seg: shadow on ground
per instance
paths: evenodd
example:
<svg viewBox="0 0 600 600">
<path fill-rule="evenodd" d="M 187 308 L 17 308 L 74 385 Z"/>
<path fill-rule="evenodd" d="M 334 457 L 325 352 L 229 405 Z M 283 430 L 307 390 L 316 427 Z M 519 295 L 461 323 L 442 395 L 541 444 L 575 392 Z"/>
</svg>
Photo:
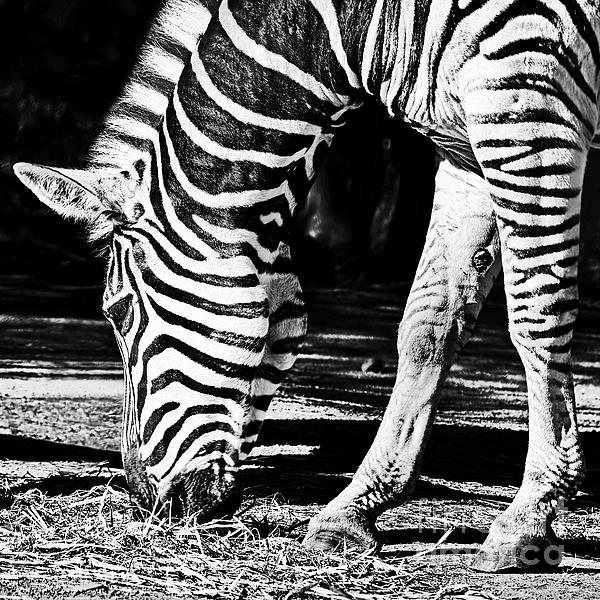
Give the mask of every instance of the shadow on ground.
<svg viewBox="0 0 600 600">
<path fill-rule="evenodd" d="M 373 421 L 345 420 L 280 420 L 266 421 L 261 440 L 262 447 L 268 449 L 271 454 L 250 459 L 249 464 L 254 467 L 245 472 L 246 484 L 255 494 L 268 496 L 278 492 L 297 503 L 319 502 L 331 497 L 342 489 L 368 449 L 377 429 L 377 423 Z M 519 486 L 527 448 L 527 432 L 521 431 L 439 425 L 434 427 L 426 454 L 422 473 L 428 477 L 459 482 L 474 482 L 487 486 Z M 16 461 L 79 461 L 83 463 L 102 463 L 110 467 L 121 468 L 121 457 L 117 452 L 18 436 L 0 435 L 0 458 Z M 585 498 L 593 503 L 600 498 L 600 456 L 596 450 L 600 445 L 600 432 L 586 432 L 581 435 L 587 462 L 588 472 L 583 488 L 586 493 Z M 473 496 L 473 492 L 459 490 L 428 482 L 420 482 L 415 491 L 416 497 L 465 499 Z M 308 454 L 290 454 L 288 449 L 278 452 L 278 446 L 312 446 L 316 449 Z"/>
<path fill-rule="evenodd" d="M 243 474 L 248 495 L 259 500 L 277 493 L 290 505 L 303 506 L 325 503 L 343 489 L 366 451 L 376 431 L 377 423 L 360 421 L 274 420 L 265 425 L 262 446 L 276 452 L 252 459 Z M 527 446 L 527 432 L 441 425 L 434 428 L 424 464 L 423 474 L 429 476 L 417 485 L 411 500 L 453 504 L 458 515 L 464 514 L 466 518 L 483 503 L 494 503 L 499 510 L 511 499 L 511 487 L 519 484 Z M 63 495 L 105 484 L 110 477 L 112 485 L 126 487 L 124 479 L 93 470 L 93 464 L 118 468 L 122 464 L 118 453 L 85 447 L 7 435 L 0 437 L 0 457 L 13 461 L 54 464 L 61 461 L 82 464 L 82 472 L 53 475 L 20 483 L 10 489 L 0 500 L 0 508 L 8 507 L 14 494 L 36 488 L 50 495 Z M 444 532 L 438 527 L 415 527 L 414 510 L 407 506 L 385 524 L 382 532 L 383 556 L 408 556 L 414 553 L 414 544 L 435 544 Z M 570 508 L 589 510 L 600 506 L 600 466 L 597 454 L 593 452 L 600 444 L 600 433 L 583 433 L 582 437 L 588 460 L 589 471 L 583 493 Z M 488 525 L 456 527 L 444 542 L 444 553 L 473 554 L 486 537 Z M 589 539 L 574 532 L 564 542 L 564 553 L 581 558 L 600 559 L 600 540 Z M 277 454 L 277 448 L 283 444 L 316 446 L 316 450 L 309 455 Z M 259 535 L 268 535 L 277 525 L 269 522 L 255 525 Z M 281 531 L 283 535 L 297 536 L 298 532 Z M 480 485 L 470 486 L 464 482 L 473 482 Z"/>
<path fill-rule="evenodd" d="M 7 435 L 0 435 L 0 459 L 6 460 L 33 461 L 39 462 L 48 461 L 75 461 L 99 463 L 101 462 L 115 468 L 120 468 L 122 464 L 120 454 L 116 452 L 82 446 L 20 436 Z"/>
<path fill-rule="evenodd" d="M 484 485 L 503 486 L 518 486 L 521 480 L 527 449 L 527 431 L 436 425 L 433 430 L 426 452 L 422 473 L 430 477 L 462 482 L 473 481 Z M 337 487 L 341 475 L 354 472 L 368 449 L 377 431 L 378 423 L 373 421 L 341 420 L 277 420 L 265 422 L 260 444 L 267 446 L 303 444 L 318 447 L 312 454 L 299 456 L 285 454 L 262 457 L 252 462 L 267 465 L 272 468 L 264 472 L 264 478 L 282 476 L 291 471 L 319 475 L 326 480 L 329 474 L 335 481 L 332 487 Z M 600 456 L 597 450 L 600 446 L 600 432 L 586 432 L 581 434 L 588 470 L 583 489 L 590 493 L 600 496 Z M 449 498 L 455 491 L 448 490 Z M 441 490 L 436 492 L 436 497 L 440 497 Z"/>
</svg>

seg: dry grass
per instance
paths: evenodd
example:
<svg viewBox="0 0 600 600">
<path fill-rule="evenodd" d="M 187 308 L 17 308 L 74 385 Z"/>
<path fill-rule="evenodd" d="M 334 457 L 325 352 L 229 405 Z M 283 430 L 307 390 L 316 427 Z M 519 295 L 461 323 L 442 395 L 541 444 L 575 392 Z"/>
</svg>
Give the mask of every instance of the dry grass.
<svg viewBox="0 0 600 600">
<path fill-rule="evenodd" d="M 198 525 L 191 519 L 180 521 L 139 519 L 126 491 L 110 483 L 65 495 L 50 496 L 34 489 L 16 495 L 10 507 L 0 511 L 0 589 L 11 580 L 47 582 L 49 589 L 60 579 L 71 581 L 70 597 L 94 597 L 103 590 L 113 597 L 131 594 L 161 598 L 168 595 L 229 600 L 262 599 L 295 600 L 319 598 L 352 600 L 439 599 L 496 598 L 467 585 L 443 586 L 424 566 L 419 556 L 383 559 L 369 554 L 336 556 L 308 551 L 300 542 L 308 519 L 317 507 L 290 507 L 277 497 L 246 500 L 235 519 Z"/>
</svg>

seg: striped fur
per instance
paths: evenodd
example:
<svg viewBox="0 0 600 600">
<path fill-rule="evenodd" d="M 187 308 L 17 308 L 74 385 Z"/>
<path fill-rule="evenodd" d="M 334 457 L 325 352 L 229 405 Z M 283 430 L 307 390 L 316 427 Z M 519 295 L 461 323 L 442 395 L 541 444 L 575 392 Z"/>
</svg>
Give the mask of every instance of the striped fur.
<svg viewBox="0 0 600 600">
<path fill-rule="evenodd" d="M 439 389 L 459 349 L 467 340 L 481 304 L 497 272 L 501 247 L 512 339 L 525 365 L 530 401 L 530 443 L 523 484 L 512 506 L 495 524 L 483 550 L 480 567 L 496 569 L 511 564 L 510 551 L 531 540 L 547 542 L 556 498 L 573 491 L 583 472 L 576 426 L 570 348 L 577 303 L 576 281 L 581 178 L 598 122 L 599 14 L 588 0 L 270 0 L 225 0 L 218 5 L 168 1 L 124 95 L 108 116 L 106 130 L 92 150 L 92 184 L 70 172 L 17 167 L 18 174 L 47 202 L 68 213 L 65 201 L 51 198 L 57 182 L 73 201 L 73 214 L 105 232 L 108 220 L 114 229 L 104 308 L 114 325 L 126 368 L 123 450 L 132 488 L 146 505 L 175 495 L 206 517 L 230 505 L 236 492 L 235 469 L 254 444 L 271 397 L 293 363 L 306 328 L 302 294 L 292 268 L 288 240 L 290 220 L 346 112 L 359 106 L 367 93 L 378 97 L 391 114 L 404 119 L 434 139 L 443 152 L 430 235 L 400 329 L 400 360 L 396 389 L 377 438 L 352 483 L 311 526 L 308 542 L 327 547 L 340 536 L 367 543 L 374 538 L 374 518 L 383 508 L 405 496 L 415 479 Z M 118 198 L 120 219 L 105 209 L 108 198 Z"/>
</svg>

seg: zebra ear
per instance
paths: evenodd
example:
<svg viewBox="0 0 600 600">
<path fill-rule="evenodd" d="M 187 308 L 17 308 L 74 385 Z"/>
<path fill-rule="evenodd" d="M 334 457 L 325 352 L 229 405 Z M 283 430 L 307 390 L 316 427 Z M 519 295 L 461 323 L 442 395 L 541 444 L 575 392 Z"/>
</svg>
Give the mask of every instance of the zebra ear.
<svg viewBox="0 0 600 600">
<path fill-rule="evenodd" d="M 22 183 L 35 193 L 41 201 L 63 217 L 88 223 L 96 222 L 107 211 L 99 196 L 99 191 L 102 178 L 101 172 L 58 168 L 26 163 L 16 163 L 13 167 L 15 173 Z"/>
</svg>

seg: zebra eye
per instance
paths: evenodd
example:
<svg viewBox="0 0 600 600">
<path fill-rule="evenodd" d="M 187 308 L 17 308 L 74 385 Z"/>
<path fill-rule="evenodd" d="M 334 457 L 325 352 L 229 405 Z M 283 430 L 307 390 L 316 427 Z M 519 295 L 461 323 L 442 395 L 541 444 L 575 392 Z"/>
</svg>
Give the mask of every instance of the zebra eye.
<svg viewBox="0 0 600 600">
<path fill-rule="evenodd" d="M 132 298 L 128 295 L 118 300 L 105 310 L 105 313 L 107 317 L 119 331 L 123 335 L 128 333 L 133 323 L 133 311 Z"/>
</svg>

